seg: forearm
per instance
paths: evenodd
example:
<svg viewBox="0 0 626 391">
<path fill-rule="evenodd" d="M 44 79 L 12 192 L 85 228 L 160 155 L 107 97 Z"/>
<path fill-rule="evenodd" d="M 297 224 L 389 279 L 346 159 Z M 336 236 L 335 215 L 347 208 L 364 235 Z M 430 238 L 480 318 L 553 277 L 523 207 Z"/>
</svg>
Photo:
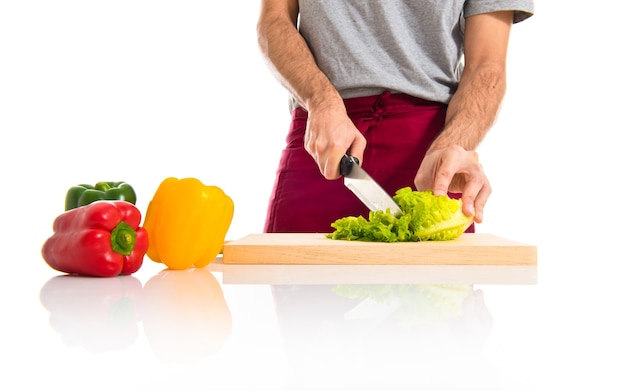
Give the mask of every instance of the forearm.
<svg viewBox="0 0 626 391">
<path fill-rule="evenodd" d="M 431 146 L 431 151 L 457 145 L 462 147 L 466 150 L 475 150 L 483 139 L 494 122 L 505 93 L 506 85 L 506 76 L 504 66 L 499 64 L 482 64 L 474 69 L 466 68 L 457 90 L 449 104 L 444 129 Z"/>
<path fill-rule="evenodd" d="M 258 44 L 269 68 L 280 83 L 292 94 L 299 104 L 309 111 L 314 108 L 326 104 L 338 104 L 342 101 L 340 96 L 332 84 L 318 67 L 305 41 L 295 27 L 295 21 L 296 15 L 287 16 L 266 9 L 261 15 L 257 24 Z"/>
</svg>

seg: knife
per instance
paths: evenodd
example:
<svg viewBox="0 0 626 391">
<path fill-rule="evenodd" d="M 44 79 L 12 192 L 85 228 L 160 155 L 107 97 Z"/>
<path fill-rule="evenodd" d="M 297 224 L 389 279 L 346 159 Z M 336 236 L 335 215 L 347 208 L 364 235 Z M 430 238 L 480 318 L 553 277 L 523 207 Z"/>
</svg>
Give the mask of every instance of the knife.
<svg viewBox="0 0 626 391">
<path fill-rule="evenodd" d="M 340 173 L 344 178 L 344 185 L 349 189 L 372 211 L 386 211 L 388 208 L 393 215 L 398 215 L 402 213 L 401 209 L 386 191 L 360 167 L 358 158 L 345 154 L 342 158 L 340 164 Z"/>
</svg>

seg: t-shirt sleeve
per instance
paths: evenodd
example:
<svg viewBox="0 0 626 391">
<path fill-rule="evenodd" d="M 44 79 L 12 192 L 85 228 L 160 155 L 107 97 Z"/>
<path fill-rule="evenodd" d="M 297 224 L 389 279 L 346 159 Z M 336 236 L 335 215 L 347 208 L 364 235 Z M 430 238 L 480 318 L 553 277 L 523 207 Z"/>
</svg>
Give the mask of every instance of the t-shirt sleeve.
<svg viewBox="0 0 626 391">
<path fill-rule="evenodd" d="M 467 17 L 474 15 L 499 11 L 514 11 L 514 16 L 513 23 L 517 23 L 526 20 L 534 14 L 534 0 L 513 0 L 509 1 L 501 0 L 467 0 L 464 9 L 464 16 Z"/>
</svg>

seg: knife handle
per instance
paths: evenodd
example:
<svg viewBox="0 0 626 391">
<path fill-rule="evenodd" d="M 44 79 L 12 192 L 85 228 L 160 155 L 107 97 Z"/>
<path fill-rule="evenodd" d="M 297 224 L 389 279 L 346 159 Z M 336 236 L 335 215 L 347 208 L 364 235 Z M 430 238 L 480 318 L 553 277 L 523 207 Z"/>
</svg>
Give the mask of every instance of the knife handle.
<svg viewBox="0 0 626 391">
<path fill-rule="evenodd" d="M 342 158 L 340 162 L 340 173 L 342 176 L 346 176 L 350 174 L 351 170 L 352 170 L 353 164 L 359 164 L 359 159 L 355 157 L 351 156 L 346 153 Z"/>
</svg>

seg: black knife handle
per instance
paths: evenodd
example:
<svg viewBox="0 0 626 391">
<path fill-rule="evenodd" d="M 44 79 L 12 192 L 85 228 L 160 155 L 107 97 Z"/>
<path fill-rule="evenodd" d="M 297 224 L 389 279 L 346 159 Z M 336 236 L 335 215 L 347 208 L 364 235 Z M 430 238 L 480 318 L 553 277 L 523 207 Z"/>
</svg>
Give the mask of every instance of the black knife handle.
<svg viewBox="0 0 626 391">
<path fill-rule="evenodd" d="M 359 165 L 359 159 L 355 157 L 345 154 L 342 158 L 340 162 L 340 174 L 343 176 L 349 175 L 352 169 L 354 163 L 355 164 Z"/>
</svg>

